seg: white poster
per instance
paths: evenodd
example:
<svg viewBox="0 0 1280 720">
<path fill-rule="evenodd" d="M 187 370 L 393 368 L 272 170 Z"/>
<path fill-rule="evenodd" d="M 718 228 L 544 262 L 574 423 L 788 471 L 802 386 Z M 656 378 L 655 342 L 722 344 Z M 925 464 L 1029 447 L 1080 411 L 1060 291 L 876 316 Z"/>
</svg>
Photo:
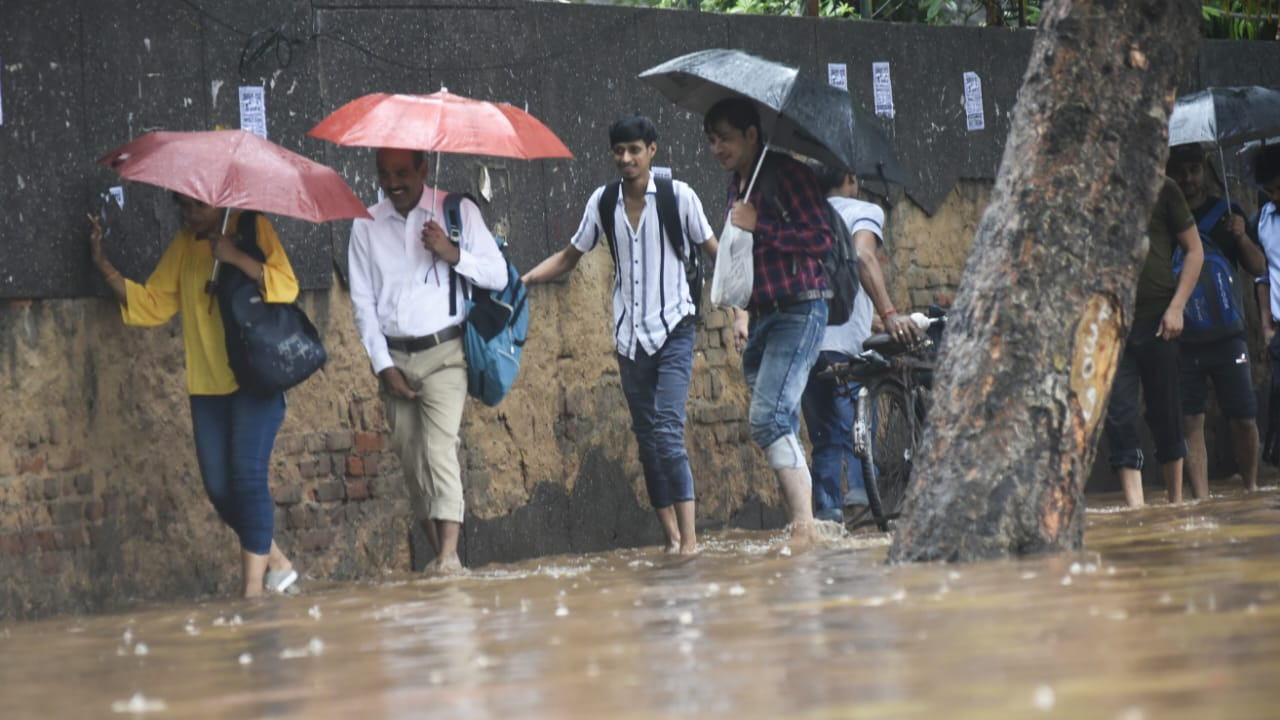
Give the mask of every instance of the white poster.
<svg viewBox="0 0 1280 720">
<path fill-rule="evenodd" d="M 108 196 L 117 204 L 120 209 L 124 209 L 124 195 L 122 186 L 113 186 L 108 189 Z"/>
<path fill-rule="evenodd" d="M 893 95 L 890 74 L 890 66 L 888 62 L 873 62 L 873 85 L 874 107 L 876 116 L 893 119 L 894 115 Z"/>
<path fill-rule="evenodd" d="M 240 86 L 239 91 L 240 115 L 240 123 L 241 129 L 251 132 L 265 139 L 267 138 L 267 132 L 265 108 L 265 94 L 263 86 Z"/>
<path fill-rule="evenodd" d="M 848 91 L 847 68 L 846 64 L 842 63 L 828 63 L 828 71 L 829 85 Z"/>
<path fill-rule="evenodd" d="M 981 80 L 975 72 L 965 72 L 963 76 L 964 84 L 964 100 L 967 130 L 972 131 L 985 129 L 985 119 L 983 105 Z"/>
</svg>

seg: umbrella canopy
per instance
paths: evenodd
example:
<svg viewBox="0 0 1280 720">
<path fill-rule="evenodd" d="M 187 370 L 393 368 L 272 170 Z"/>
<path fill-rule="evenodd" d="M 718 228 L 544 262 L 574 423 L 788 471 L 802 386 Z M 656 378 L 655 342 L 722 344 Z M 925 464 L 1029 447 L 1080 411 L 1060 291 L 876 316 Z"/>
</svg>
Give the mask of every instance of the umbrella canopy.
<svg viewBox="0 0 1280 720">
<path fill-rule="evenodd" d="M 243 130 L 222 130 L 194 132 L 151 132 L 108 153 L 98 161 L 113 169 L 122 177 L 155 185 L 187 195 L 215 207 L 249 209 L 319 222 L 342 218 L 370 218 L 364 205 L 335 171 Z"/>
<path fill-rule="evenodd" d="M 1176 102 L 1169 121 L 1169 146 L 1193 143 L 1212 143 L 1229 146 L 1280 134 L 1280 91 L 1258 86 L 1209 88 L 1180 98 Z"/>
<path fill-rule="evenodd" d="M 379 93 L 363 96 L 340 107 L 309 131 L 308 135 L 342 145 L 484 155 L 524 159 L 555 158 L 573 158 L 572 153 L 552 131 L 530 114 L 509 104 L 481 101 L 443 91 L 427 95 L 387 94 Z"/>
<path fill-rule="evenodd" d="M 742 97 L 753 101 L 760 111 L 764 141 L 822 161 L 831 165 L 858 172 L 858 143 L 854 138 L 856 129 L 867 130 L 875 126 L 866 122 L 855 128 L 852 102 L 847 92 L 802 75 L 797 69 L 736 50 L 711 49 L 680 56 L 642 72 L 639 76 L 676 104 L 703 115 L 717 102 L 728 97 Z"/>
</svg>

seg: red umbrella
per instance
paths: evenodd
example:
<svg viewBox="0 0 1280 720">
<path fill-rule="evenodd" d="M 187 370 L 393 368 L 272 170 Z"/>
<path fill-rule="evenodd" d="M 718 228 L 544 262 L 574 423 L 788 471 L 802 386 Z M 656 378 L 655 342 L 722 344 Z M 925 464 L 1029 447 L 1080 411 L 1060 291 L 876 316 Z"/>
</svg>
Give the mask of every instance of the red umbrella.
<svg viewBox="0 0 1280 720">
<path fill-rule="evenodd" d="M 386 94 L 380 93 L 363 96 L 340 107 L 312 129 L 308 135 L 343 145 L 485 155 L 524 159 L 555 158 L 573 158 L 572 154 L 553 132 L 530 114 L 509 104 L 480 101 L 442 91 L 428 95 Z"/>
<path fill-rule="evenodd" d="M 99 162 L 115 170 L 121 177 L 144 182 L 179 192 L 215 207 L 249 209 L 319 222 L 342 218 L 370 218 L 364 205 L 335 171 L 243 130 L 221 130 L 197 132 L 153 132 L 139 137 L 102 157 Z"/>
</svg>

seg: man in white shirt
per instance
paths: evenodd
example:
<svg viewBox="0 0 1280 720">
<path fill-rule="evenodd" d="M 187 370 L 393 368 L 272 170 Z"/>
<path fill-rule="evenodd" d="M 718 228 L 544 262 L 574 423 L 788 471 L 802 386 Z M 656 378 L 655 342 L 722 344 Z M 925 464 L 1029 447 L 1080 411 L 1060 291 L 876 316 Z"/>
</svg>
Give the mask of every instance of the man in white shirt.
<svg viewBox="0 0 1280 720">
<path fill-rule="evenodd" d="M 399 456 L 414 509 L 436 554 L 435 570 L 444 574 L 462 569 L 456 549 L 465 510 L 458 453 L 460 424 L 467 391 L 466 361 L 461 338 L 466 317 L 465 284 L 496 291 L 506 287 L 506 263 L 474 202 L 461 202 L 462 233 L 459 244 L 453 244 L 441 225 L 446 194 L 425 186 L 428 164 L 423 152 L 383 148 L 377 152 L 378 182 L 386 198 L 369 209 L 373 220 L 354 220 L 349 248 L 350 288 L 356 327 L 381 384 L 393 449 Z M 458 281 L 450 283 L 450 272 L 457 273 Z"/>
<path fill-rule="evenodd" d="M 695 331 L 696 298 L 691 292 L 682 260 L 663 227 L 659 210 L 658 182 L 669 182 L 678 208 L 681 254 L 689 259 L 701 244 L 714 259 L 717 244 L 699 199 L 688 185 L 678 180 L 654 179 L 649 168 L 657 149 L 657 131 L 648 117 L 636 115 L 619 119 L 609 130 L 613 159 L 621 175 L 620 187 L 607 185 L 596 189 L 587 203 L 582 222 L 568 245 L 530 270 L 522 279 L 528 285 L 550 281 L 572 270 L 583 255 L 605 239 L 614 255 L 613 328 L 622 385 L 629 406 L 649 497 L 666 536 L 666 552 L 686 554 L 696 553 L 694 493 L 684 436 L 687 395 L 691 378 Z M 611 217 L 601 218 L 601 199 L 608 190 L 617 194 Z"/>
<path fill-rule="evenodd" d="M 884 211 L 878 205 L 856 199 L 859 189 L 857 176 L 844 170 L 818 166 L 816 170 L 821 188 L 850 230 L 858 257 L 861 292 L 856 296 L 850 318 L 844 324 L 827 326 L 802 399 L 802 410 L 812 449 L 812 465 L 814 517 L 819 520 L 842 522 L 844 506 L 851 507 L 851 521 L 867 505 L 867 498 L 860 461 L 854 454 L 852 433 L 856 407 L 853 398 L 838 393 L 833 381 L 816 376 L 835 363 L 844 363 L 862 351 L 862 343 L 871 333 L 873 308 L 882 319 L 886 329 L 896 336 L 904 332 L 915 342 L 921 339 L 921 331 L 909 319 L 897 313 L 889 297 L 876 253 L 883 242 Z M 849 494 L 843 493 L 842 478 L 847 469 Z"/>
</svg>

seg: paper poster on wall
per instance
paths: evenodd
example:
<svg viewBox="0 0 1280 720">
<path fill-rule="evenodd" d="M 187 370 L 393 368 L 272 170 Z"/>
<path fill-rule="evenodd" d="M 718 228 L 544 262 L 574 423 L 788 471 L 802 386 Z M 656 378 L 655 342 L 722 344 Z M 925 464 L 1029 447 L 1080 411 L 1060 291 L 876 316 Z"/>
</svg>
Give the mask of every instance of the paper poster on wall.
<svg viewBox="0 0 1280 720">
<path fill-rule="evenodd" d="M 983 107 L 981 79 L 975 72 L 965 72 L 963 76 L 964 84 L 964 100 L 967 131 L 981 130 L 985 129 L 985 119 Z"/>
<path fill-rule="evenodd" d="M 829 85 L 848 91 L 848 86 L 847 67 L 845 63 L 828 63 L 828 73 Z"/>
<path fill-rule="evenodd" d="M 240 86 L 239 91 L 240 117 L 240 127 L 267 140 L 267 132 L 265 108 L 265 94 L 263 86 Z"/>
<path fill-rule="evenodd" d="M 664 166 L 651 166 L 651 172 L 654 178 L 659 178 L 672 179 L 672 171 L 670 167 Z"/>
<path fill-rule="evenodd" d="M 888 62 L 881 61 L 872 63 L 873 75 L 873 86 L 874 108 L 876 116 L 894 118 L 894 109 L 892 88 L 890 74 L 890 66 Z"/>
</svg>

